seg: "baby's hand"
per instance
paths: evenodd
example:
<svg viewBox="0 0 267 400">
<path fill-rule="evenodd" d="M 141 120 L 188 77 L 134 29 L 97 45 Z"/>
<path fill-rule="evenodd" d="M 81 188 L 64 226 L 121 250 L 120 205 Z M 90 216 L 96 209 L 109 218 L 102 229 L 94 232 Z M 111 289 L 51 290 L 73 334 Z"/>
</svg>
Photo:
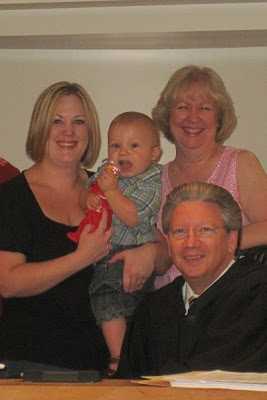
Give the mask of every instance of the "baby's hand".
<svg viewBox="0 0 267 400">
<path fill-rule="evenodd" d="M 100 188 L 104 193 L 115 190 L 118 188 L 118 182 L 117 178 L 112 171 L 112 170 L 106 167 L 101 173 L 97 179 L 98 184 Z"/>
<path fill-rule="evenodd" d="M 102 203 L 100 196 L 89 191 L 88 193 L 87 204 L 87 208 L 93 210 L 98 211 L 101 207 L 101 201 Z"/>
</svg>

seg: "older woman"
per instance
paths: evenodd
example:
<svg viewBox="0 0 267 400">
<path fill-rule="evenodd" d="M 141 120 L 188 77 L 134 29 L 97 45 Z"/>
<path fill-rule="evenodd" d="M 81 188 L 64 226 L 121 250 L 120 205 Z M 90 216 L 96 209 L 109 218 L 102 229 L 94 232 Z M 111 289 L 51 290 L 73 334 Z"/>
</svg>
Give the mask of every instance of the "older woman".
<svg viewBox="0 0 267 400">
<path fill-rule="evenodd" d="M 157 126 L 168 140 L 175 145 L 176 153 L 175 159 L 164 166 L 162 179 L 163 187 L 162 206 L 165 204 L 167 194 L 175 187 L 186 182 L 203 181 L 220 185 L 230 192 L 241 208 L 244 229 L 241 246 L 243 249 L 259 245 L 267 244 L 267 177 L 260 163 L 254 154 L 246 150 L 238 149 L 223 145 L 226 139 L 232 134 L 237 122 L 233 103 L 220 76 L 210 68 L 190 65 L 177 70 L 169 80 L 152 112 L 152 116 Z M 175 278 L 180 273 L 173 266 L 163 277 L 157 278 L 156 287 L 162 286 Z M 162 230 L 161 219 L 162 211 L 161 207 L 158 220 L 159 229 Z"/>
<path fill-rule="evenodd" d="M 68 230 L 75 230 L 84 216 L 83 210 L 79 204 L 79 194 L 89 175 L 84 168 L 92 166 L 99 154 L 100 136 L 98 120 L 94 104 L 85 90 L 80 85 L 60 82 L 50 86 L 40 95 L 35 104 L 31 118 L 26 147 L 27 153 L 36 164 L 0 187 L 0 200 L 1 204 L 0 217 L 0 292 L 5 300 L 0 330 L 0 362 L 6 365 L 7 374 L 18 373 L 28 368 L 44 368 L 44 364 L 51 366 L 80 369 L 103 368 L 108 354 L 101 332 L 97 327 L 91 310 L 88 292 L 88 284 L 91 278 L 91 270 L 87 267 L 109 253 L 112 230 L 105 232 L 107 215 L 103 216 L 100 226 L 94 233 L 90 233 L 90 227 L 85 229 L 78 246 L 67 238 Z"/>
</svg>

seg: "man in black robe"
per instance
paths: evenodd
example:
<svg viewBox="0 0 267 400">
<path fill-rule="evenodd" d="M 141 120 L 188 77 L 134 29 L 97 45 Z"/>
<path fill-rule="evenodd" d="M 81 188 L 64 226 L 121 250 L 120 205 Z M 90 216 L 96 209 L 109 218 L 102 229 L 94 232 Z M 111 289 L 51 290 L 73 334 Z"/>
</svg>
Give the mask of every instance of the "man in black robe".
<svg viewBox="0 0 267 400">
<path fill-rule="evenodd" d="M 149 294 L 137 308 L 129 324 L 124 341 L 119 367 L 116 378 L 137 378 L 143 375 L 156 375 L 185 372 L 196 370 L 208 370 L 219 369 L 231 371 L 267 372 L 267 267 L 243 257 L 238 259 L 242 221 L 239 207 L 228 191 L 218 186 L 205 183 L 188 183 L 175 188 L 169 195 L 163 211 L 163 228 L 167 238 L 170 256 L 182 275 L 168 285 L 153 293 Z"/>
</svg>

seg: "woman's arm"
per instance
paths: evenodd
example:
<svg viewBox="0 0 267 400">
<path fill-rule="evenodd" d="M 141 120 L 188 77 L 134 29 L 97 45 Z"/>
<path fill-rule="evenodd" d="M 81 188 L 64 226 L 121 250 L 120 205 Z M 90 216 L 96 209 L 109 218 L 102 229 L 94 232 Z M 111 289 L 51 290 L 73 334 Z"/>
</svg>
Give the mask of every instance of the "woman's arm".
<svg viewBox="0 0 267 400">
<path fill-rule="evenodd" d="M 243 236 L 241 246 L 242 249 L 267 244 L 267 176 L 257 158 L 253 153 L 247 151 L 243 151 L 239 153 L 237 161 L 237 176 L 238 188 L 240 196 L 240 203 L 250 222 L 251 223 L 243 228 Z"/>
<path fill-rule="evenodd" d="M 125 292 L 133 292 L 139 289 L 138 283 L 146 281 L 153 273 L 157 275 L 163 275 L 170 267 L 172 263 L 168 251 L 167 242 L 161 233 L 157 230 L 158 237 L 158 241 L 154 243 L 147 243 L 137 248 L 126 250 L 115 255 L 109 262 L 112 263 L 120 260 L 124 262 L 124 270 L 123 283 Z"/>
<path fill-rule="evenodd" d="M 25 255 L 18 253 L 4 251 L 0 252 L 0 292 L 3 297 L 20 297 L 36 295 L 45 292 L 72 275 L 107 255 L 111 248 L 110 241 L 113 232 L 112 228 L 105 232 L 107 221 L 107 214 L 104 210 L 103 216 L 96 231 L 90 233 L 91 225 L 86 226 L 81 235 L 79 243 L 76 250 L 69 254 L 59 258 L 45 262 L 34 263 L 27 263 Z"/>
</svg>

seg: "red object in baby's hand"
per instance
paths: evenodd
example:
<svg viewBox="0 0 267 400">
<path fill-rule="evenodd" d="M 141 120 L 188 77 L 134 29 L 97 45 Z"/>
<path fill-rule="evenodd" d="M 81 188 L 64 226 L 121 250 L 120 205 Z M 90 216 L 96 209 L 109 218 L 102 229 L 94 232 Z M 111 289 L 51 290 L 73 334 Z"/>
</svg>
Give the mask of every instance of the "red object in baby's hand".
<svg viewBox="0 0 267 400">
<path fill-rule="evenodd" d="M 110 228 L 112 220 L 112 210 L 104 196 L 104 194 L 99 187 L 96 178 L 90 188 L 91 192 L 98 195 L 101 199 L 101 205 L 98 211 L 95 210 L 87 209 L 85 213 L 86 213 L 86 217 L 82 220 L 76 232 L 70 232 L 67 234 L 68 238 L 78 244 L 80 237 L 82 231 L 87 224 L 91 224 L 93 226 L 90 232 L 93 232 L 98 226 L 102 216 L 103 209 L 106 209 L 108 214 L 106 231 Z M 102 168 L 106 167 L 112 170 L 115 176 L 119 175 L 120 171 L 119 167 L 115 163 L 111 161 L 107 161 L 102 167 Z"/>
<path fill-rule="evenodd" d="M 106 231 L 110 228 L 112 220 L 112 210 L 104 196 L 104 193 L 100 189 L 98 184 L 96 180 L 95 180 L 92 185 L 90 189 L 92 193 L 99 195 L 101 199 L 101 205 L 99 211 L 88 209 L 86 211 L 86 216 L 81 222 L 76 232 L 70 232 L 67 234 L 68 238 L 78 244 L 80 237 L 81 233 L 86 225 L 90 224 L 93 226 L 90 232 L 93 232 L 98 226 L 102 216 L 103 209 L 106 209 L 108 214 Z"/>
</svg>

